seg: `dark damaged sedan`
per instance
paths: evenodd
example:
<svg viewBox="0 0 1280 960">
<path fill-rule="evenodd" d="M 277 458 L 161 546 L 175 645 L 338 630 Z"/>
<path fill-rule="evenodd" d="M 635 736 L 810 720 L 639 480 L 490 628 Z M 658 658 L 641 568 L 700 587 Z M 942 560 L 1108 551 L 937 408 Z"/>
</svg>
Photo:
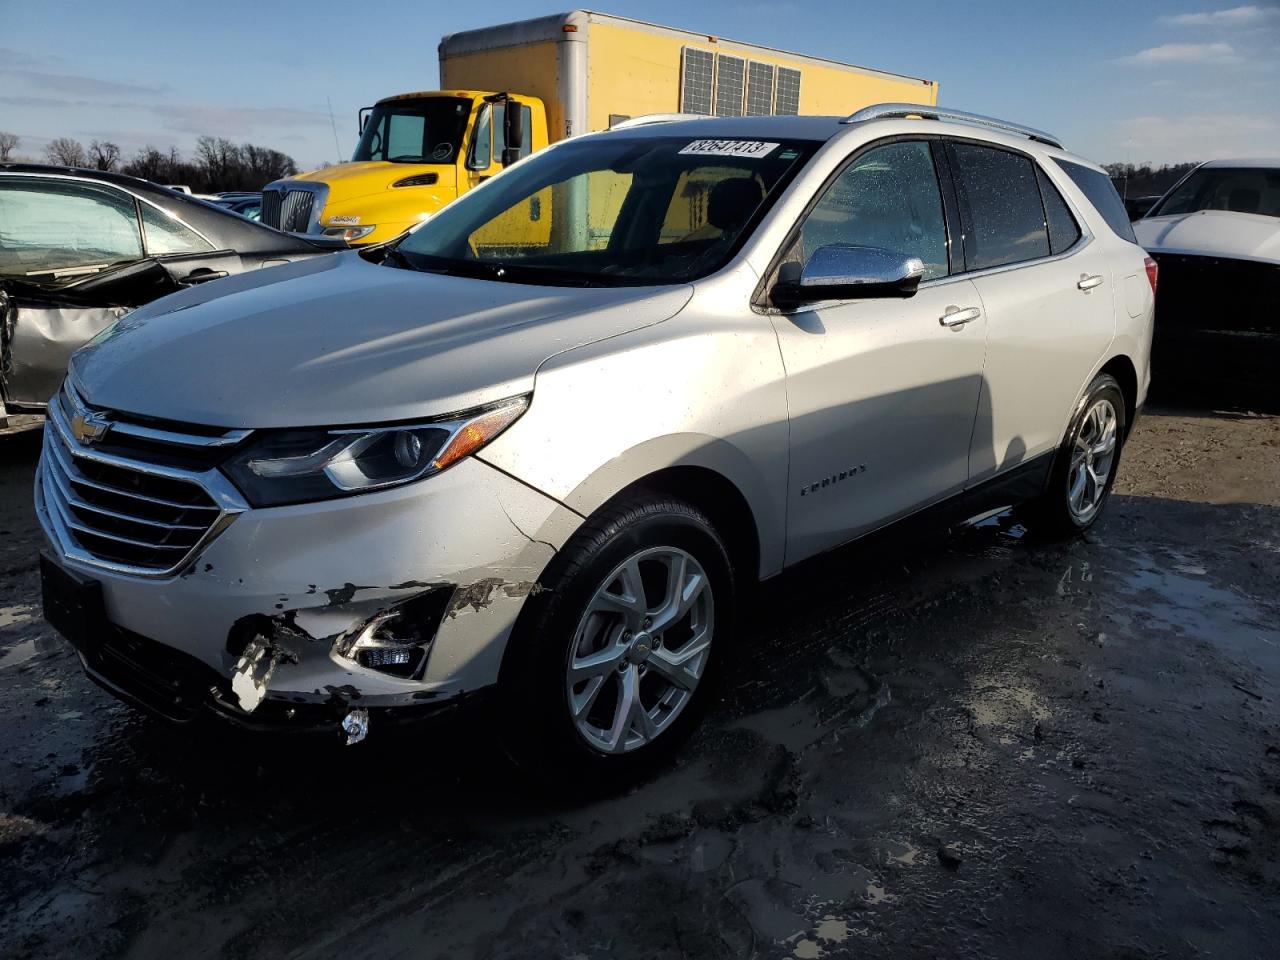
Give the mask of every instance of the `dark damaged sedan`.
<svg viewBox="0 0 1280 960">
<path fill-rule="evenodd" d="M 299 238 L 253 222 L 230 211 L 137 178 L 113 173 L 24 164 L 0 164 L 0 422 L 6 412 L 41 412 L 63 378 L 70 354 L 119 316 L 174 291 L 241 272 L 330 253 L 345 246 L 339 241 Z"/>
</svg>

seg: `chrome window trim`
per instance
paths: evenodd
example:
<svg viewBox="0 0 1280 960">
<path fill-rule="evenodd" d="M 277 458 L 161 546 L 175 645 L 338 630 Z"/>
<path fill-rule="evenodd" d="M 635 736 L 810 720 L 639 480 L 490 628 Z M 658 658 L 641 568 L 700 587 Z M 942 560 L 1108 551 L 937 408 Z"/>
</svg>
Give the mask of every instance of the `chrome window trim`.
<svg viewBox="0 0 1280 960">
<path fill-rule="evenodd" d="M 1037 156 L 1007 144 L 959 134 L 928 130 L 917 132 L 892 134 L 863 141 L 842 156 L 806 203 L 804 210 L 785 231 L 782 242 L 770 257 L 768 267 L 759 274 L 759 283 L 753 291 L 750 305 L 753 312 L 764 315 L 789 315 L 804 309 L 814 309 L 815 305 L 788 310 L 757 300 L 758 296 L 769 288 L 764 285 L 786 248 L 793 231 L 802 225 L 818 201 L 830 187 L 855 160 L 872 149 L 898 142 L 965 142 L 1013 153 L 1027 159 L 1040 169 L 1059 192 L 1080 229 L 1080 235 L 1073 245 L 1057 254 L 977 270 L 954 273 L 920 282 L 920 290 L 963 280 L 978 279 L 1018 269 L 1059 261 L 1080 253 L 1097 238 L 1074 200 L 1053 175 L 1053 170 Z M 845 138 L 833 138 L 823 147 L 839 150 L 838 144 Z M 861 301 L 822 301 L 821 306 L 862 302 Z M 756 230 L 764 228 L 770 223 L 767 218 Z M 820 154 L 816 152 L 809 162 L 813 162 Z M 797 186 L 793 181 L 788 190 Z"/>
<path fill-rule="evenodd" d="M 1030 161 L 1034 167 L 1042 172 L 1062 197 L 1080 230 L 1080 235 L 1071 246 L 1057 254 L 1020 261 L 948 275 L 944 277 L 922 282 L 921 287 L 941 283 L 955 279 L 969 279 L 980 278 L 1040 264 L 1055 262 L 1076 254 L 1094 241 L 1095 235 L 1075 203 L 1053 177 L 1047 165 L 1034 155 L 1005 144 L 959 135 L 944 134 L 940 137 L 943 143 L 967 143 L 1018 155 Z M 1049 239 L 1047 219 L 1045 225 L 1046 239 Z M 961 222 L 965 227 L 964 214 L 961 210 Z M 953 169 L 952 177 L 957 179 L 958 175 Z"/>
</svg>

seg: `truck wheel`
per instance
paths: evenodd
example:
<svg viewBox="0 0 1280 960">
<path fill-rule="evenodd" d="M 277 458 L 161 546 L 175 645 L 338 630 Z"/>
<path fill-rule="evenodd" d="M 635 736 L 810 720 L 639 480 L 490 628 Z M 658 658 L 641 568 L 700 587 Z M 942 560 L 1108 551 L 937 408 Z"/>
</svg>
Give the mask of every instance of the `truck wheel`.
<svg viewBox="0 0 1280 960">
<path fill-rule="evenodd" d="M 1085 531 L 1095 523 L 1109 499 L 1118 469 L 1126 431 L 1126 409 L 1123 395 L 1116 380 L 1108 374 L 1102 374 L 1094 379 L 1078 407 L 1056 456 L 1048 487 L 1042 496 L 1023 507 L 1020 513 L 1034 533 L 1053 539 L 1067 538 Z"/>
<path fill-rule="evenodd" d="M 499 733 L 508 751 L 520 765 L 537 774 L 586 774 L 601 783 L 629 778 L 669 757 L 695 724 L 705 704 L 729 635 L 734 603 L 734 578 L 725 545 L 707 517 L 695 506 L 662 494 L 631 497 L 590 519 L 553 560 L 517 624 L 500 677 Z"/>
</svg>

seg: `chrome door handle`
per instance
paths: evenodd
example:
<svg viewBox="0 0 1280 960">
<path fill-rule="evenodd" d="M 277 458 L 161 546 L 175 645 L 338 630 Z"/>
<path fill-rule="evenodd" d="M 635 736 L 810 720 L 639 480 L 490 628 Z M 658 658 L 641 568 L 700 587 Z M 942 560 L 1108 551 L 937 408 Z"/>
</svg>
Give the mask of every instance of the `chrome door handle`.
<svg viewBox="0 0 1280 960">
<path fill-rule="evenodd" d="M 1077 285 L 1080 290 L 1084 291 L 1088 291 L 1100 285 L 1104 282 L 1104 278 L 1100 275 L 1082 275 Z"/>
<path fill-rule="evenodd" d="M 981 317 L 981 311 L 978 307 L 961 308 L 954 306 L 948 306 L 939 320 L 941 325 L 952 328 L 959 328 Z"/>
</svg>

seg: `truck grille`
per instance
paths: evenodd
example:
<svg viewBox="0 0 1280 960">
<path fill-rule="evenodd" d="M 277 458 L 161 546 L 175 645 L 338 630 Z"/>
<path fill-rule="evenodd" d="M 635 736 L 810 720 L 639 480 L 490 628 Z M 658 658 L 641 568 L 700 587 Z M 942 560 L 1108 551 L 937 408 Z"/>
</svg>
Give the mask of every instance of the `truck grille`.
<svg viewBox="0 0 1280 960">
<path fill-rule="evenodd" d="M 263 202 L 261 220 L 268 225 L 287 232 L 307 232 L 310 226 L 315 197 L 313 191 L 302 189 L 269 189 L 263 191 Z"/>
<path fill-rule="evenodd" d="M 243 509 L 243 503 L 217 471 L 209 468 L 209 450 L 233 446 L 247 435 L 247 431 L 184 433 L 102 415 L 86 406 L 67 386 L 49 406 L 40 474 L 40 491 L 52 532 L 67 556 L 86 563 L 150 576 L 173 574 Z M 85 430 L 76 423 L 88 413 L 93 423 L 110 423 L 99 451 L 76 439 Z M 186 455 L 194 470 L 174 465 Z M 130 450 L 125 456 L 109 450 Z"/>
</svg>

